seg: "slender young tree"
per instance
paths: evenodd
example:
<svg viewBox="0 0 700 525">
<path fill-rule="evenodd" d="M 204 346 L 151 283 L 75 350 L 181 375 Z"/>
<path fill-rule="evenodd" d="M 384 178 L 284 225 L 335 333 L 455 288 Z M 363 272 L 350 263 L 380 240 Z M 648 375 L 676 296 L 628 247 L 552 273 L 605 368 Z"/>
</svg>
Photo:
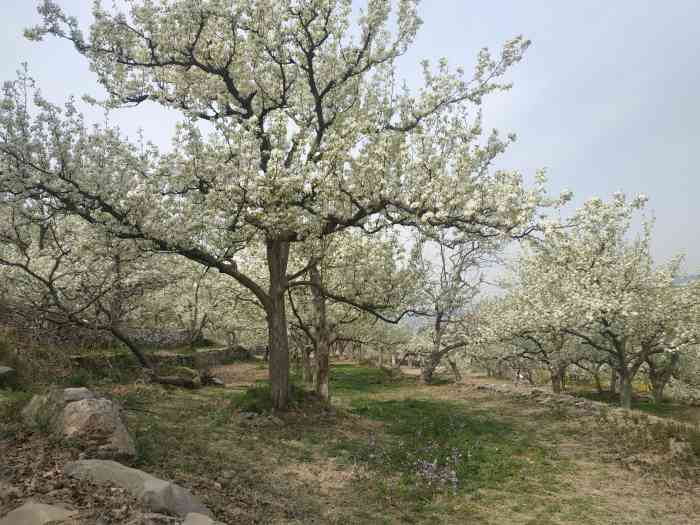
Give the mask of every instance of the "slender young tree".
<svg viewBox="0 0 700 525">
<path fill-rule="evenodd" d="M 424 230 L 416 234 L 411 256 L 411 265 L 416 277 L 417 310 L 421 311 L 431 322 L 419 332 L 415 345 L 421 349 L 422 361 L 421 380 L 426 383 L 431 383 L 436 369 L 444 359 L 469 345 L 475 334 L 473 301 L 479 292 L 484 267 L 493 262 L 505 239 L 500 235 L 494 239 L 465 236 L 456 240 L 445 232 Z M 456 377 L 460 377 L 455 362 L 449 361 Z M 420 343 L 426 337 L 431 341 Z"/>
</svg>

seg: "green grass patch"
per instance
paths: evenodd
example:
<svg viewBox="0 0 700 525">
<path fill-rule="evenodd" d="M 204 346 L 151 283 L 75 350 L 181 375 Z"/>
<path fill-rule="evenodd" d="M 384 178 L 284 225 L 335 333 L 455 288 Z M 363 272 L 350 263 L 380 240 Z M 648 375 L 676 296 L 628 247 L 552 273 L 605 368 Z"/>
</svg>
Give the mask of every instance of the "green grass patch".
<svg viewBox="0 0 700 525">
<path fill-rule="evenodd" d="M 354 394 L 365 394 L 376 393 L 384 390 L 395 389 L 409 384 L 411 380 L 397 376 L 387 369 L 353 365 L 349 364 L 336 364 L 331 367 L 330 374 L 331 391 L 332 395 Z"/>
<path fill-rule="evenodd" d="M 14 435 L 16 431 L 21 425 L 21 411 L 31 398 L 32 394 L 28 392 L 20 391 L 0 390 L 0 439 L 10 438 Z"/>
<path fill-rule="evenodd" d="M 541 470 L 549 464 L 548 451 L 533 445 L 530 436 L 483 412 L 471 412 L 458 402 L 422 399 L 390 400 L 354 399 L 350 406 L 354 413 L 384 423 L 383 431 L 369 434 L 365 440 L 338 442 L 336 451 L 339 456 L 352 463 L 362 462 L 381 472 L 379 490 L 389 499 L 399 498 L 418 512 L 427 508 L 438 494 L 474 493 L 483 488 L 494 488 L 510 480 L 521 480 L 532 474 L 533 469 Z"/>
<path fill-rule="evenodd" d="M 271 391 L 270 385 L 268 381 L 258 381 L 256 384 L 252 385 L 242 393 L 234 396 L 231 402 L 231 407 L 242 412 L 268 413 L 273 411 Z M 303 407 L 305 403 L 312 402 L 315 398 L 312 393 L 295 384 L 291 384 L 290 389 L 289 408 L 293 409 Z"/>
</svg>

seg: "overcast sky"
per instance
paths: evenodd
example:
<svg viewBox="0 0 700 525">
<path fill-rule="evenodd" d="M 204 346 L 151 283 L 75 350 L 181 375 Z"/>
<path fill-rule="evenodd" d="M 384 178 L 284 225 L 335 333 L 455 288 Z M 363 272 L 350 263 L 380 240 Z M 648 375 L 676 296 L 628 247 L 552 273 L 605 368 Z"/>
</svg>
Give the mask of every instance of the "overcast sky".
<svg viewBox="0 0 700 525">
<path fill-rule="evenodd" d="M 700 153 L 700 41 L 698 30 L 700 0 L 619 0 L 611 1 L 495 0 L 476 2 L 465 0 L 424 0 L 419 10 L 424 23 L 415 45 L 400 63 L 399 74 L 416 86 L 419 60 L 447 57 L 451 64 L 472 67 L 478 49 L 486 46 L 496 51 L 505 40 L 521 33 L 533 41 L 524 61 L 509 75 L 515 85 L 511 91 L 485 100 L 485 126 L 518 134 L 518 141 L 502 158 L 498 167 L 519 170 L 530 176 L 537 169 L 546 166 L 554 193 L 564 188 L 574 190 L 578 202 L 592 196 L 608 197 L 612 192 L 647 193 L 656 221 L 654 248 L 660 262 L 677 253 L 686 253 L 688 271 L 700 271 L 700 236 L 697 201 L 700 196 L 700 174 L 690 155 Z M 82 57 L 67 43 L 51 39 L 38 44 L 24 40 L 22 29 L 38 22 L 34 0 L 0 0 L 0 80 L 12 79 L 21 63 L 26 61 L 44 94 L 54 102 L 88 93 L 100 96 L 100 89 Z M 131 138 L 141 126 L 147 138 L 166 147 L 178 115 L 153 107 L 119 112 L 113 118 Z M 57 0 L 67 11 L 89 25 L 92 0 Z M 96 119 L 100 113 L 86 109 Z"/>
</svg>

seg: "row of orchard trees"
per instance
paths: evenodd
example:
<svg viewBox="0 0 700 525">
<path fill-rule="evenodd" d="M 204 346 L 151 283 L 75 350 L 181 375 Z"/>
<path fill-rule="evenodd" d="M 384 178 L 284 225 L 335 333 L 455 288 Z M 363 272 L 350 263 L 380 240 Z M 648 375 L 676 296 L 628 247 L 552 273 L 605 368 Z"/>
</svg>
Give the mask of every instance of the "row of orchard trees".
<svg viewBox="0 0 700 525">
<path fill-rule="evenodd" d="M 664 387 L 682 360 L 696 360 L 700 323 L 700 282 L 685 282 L 681 270 L 681 258 L 677 257 L 664 265 L 655 264 L 651 256 L 651 220 L 641 219 L 641 233 L 634 235 L 635 217 L 643 207 L 646 199 L 641 196 L 630 201 L 622 194 L 617 194 L 608 202 L 598 199 L 589 200 L 567 221 L 549 221 L 540 234 L 529 239 L 505 283 L 506 291 L 503 297 L 482 304 L 480 310 L 480 342 L 486 355 L 503 359 L 528 360 L 549 371 L 554 391 L 561 390 L 566 372 L 573 365 L 592 372 L 597 379 L 601 367 L 609 368 L 619 380 L 620 400 L 623 407 L 630 408 L 633 382 L 641 369 L 647 373 L 656 399 L 661 400 Z"/>
<path fill-rule="evenodd" d="M 42 231 L 59 222 L 89 246 L 88 238 L 108 239 L 132 266 L 169 256 L 223 277 L 229 289 L 213 307 L 239 322 L 241 315 L 222 306 L 236 300 L 258 310 L 265 323 L 270 351 L 270 376 L 273 406 L 284 410 L 289 396 L 289 326 L 308 337 L 317 355 L 326 357 L 330 343 L 342 336 L 339 327 L 358 316 L 369 326 L 372 318 L 395 322 L 412 307 L 400 303 L 402 275 L 394 239 L 398 228 L 413 230 L 435 241 L 467 246 L 525 235 L 532 227 L 536 209 L 548 203 L 541 183 L 528 190 L 517 172 L 493 171 L 490 164 L 512 139 L 482 132 L 480 107 L 485 95 L 510 87 L 500 79 L 522 56 L 529 42 L 520 37 L 507 42 L 497 57 L 481 50 L 472 76 L 441 61 L 436 67 L 423 63 L 423 86 L 413 93 L 397 82 L 396 61 L 412 43 L 420 25 L 416 0 L 371 0 L 355 19 L 351 0 L 267 0 L 127 1 L 125 13 L 94 5 L 94 21 L 87 33 L 53 1 L 46 0 L 38 7 L 43 22 L 25 33 L 33 41 L 52 36 L 70 41 L 88 61 L 108 96 L 101 104 L 108 109 L 155 103 L 183 114 L 170 152 L 160 152 L 150 144 L 132 144 L 111 126 L 88 127 L 73 103 L 56 107 L 34 90 L 29 77 L 5 84 L 0 111 L 0 191 L 6 212 Z M 438 354 L 451 337 L 444 329 L 455 310 L 452 298 L 425 295 L 437 328 L 431 344 Z M 21 271 L 24 245 L 11 230 L 6 266 Z M 327 398 L 327 359 L 317 363 L 317 390 Z M 56 271 L 48 282 L 39 280 L 57 305 L 69 298 L 55 290 Z M 168 283 L 182 263 L 160 266 L 158 276 Z M 78 323 L 89 308 L 70 305 L 70 317 Z M 97 262 L 97 279 L 114 260 L 107 254 Z M 105 314 L 101 324 L 113 331 L 115 317 Z M 142 290 L 136 276 L 128 290 Z M 158 279 L 143 279 L 150 286 L 158 286 Z"/>
</svg>

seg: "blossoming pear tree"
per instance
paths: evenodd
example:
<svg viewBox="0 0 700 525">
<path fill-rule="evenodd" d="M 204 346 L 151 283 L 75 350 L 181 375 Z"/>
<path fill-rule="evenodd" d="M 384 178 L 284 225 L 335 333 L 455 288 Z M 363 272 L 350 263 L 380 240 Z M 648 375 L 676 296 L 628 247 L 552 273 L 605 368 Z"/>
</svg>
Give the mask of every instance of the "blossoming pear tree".
<svg viewBox="0 0 700 525">
<path fill-rule="evenodd" d="M 4 302 L 18 313 L 58 326 L 75 327 L 109 334 L 127 346 L 143 367 L 152 368 L 152 363 L 130 335 L 127 325 L 143 312 L 144 298 L 166 289 L 169 276 L 158 269 L 165 261 L 154 261 L 158 256 L 136 249 L 133 243 L 108 237 L 104 232 L 91 228 L 77 218 L 52 215 L 49 209 L 4 199 L 0 211 L 0 289 Z"/>
<path fill-rule="evenodd" d="M 414 344 L 421 355 L 421 380 L 425 383 L 431 383 L 435 371 L 443 359 L 448 359 L 457 380 L 460 374 L 455 363 L 449 356 L 466 347 L 475 335 L 473 328 L 468 321 L 474 316 L 473 302 L 479 292 L 484 266 L 492 262 L 504 239 L 500 236 L 495 240 L 486 238 L 455 242 L 443 230 L 427 234 L 419 231 L 415 236 L 411 256 L 411 266 L 417 277 L 416 309 L 422 311 L 430 321 L 417 335 Z"/>
<path fill-rule="evenodd" d="M 572 337 L 564 333 L 561 327 L 551 324 L 545 313 L 532 308 L 527 301 L 524 288 L 513 288 L 506 296 L 482 305 L 479 312 L 481 319 L 481 333 L 490 343 L 487 347 L 491 352 L 492 356 L 505 362 L 518 364 L 515 368 L 543 368 L 548 371 L 553 390 L 558 393 L 563 390 L 566 371 L 575 359 L 572 354 L 573 346 Z M 530 367 L 523 366 L 529 362 Z"/>
<path fill-rule="evenodd" d="M 289 252 L 295 244 L 353 229 L 374 233 L 395 225 L 449 228 L 479 236 L 526 227 L 541 198 L 540 189 L 527 190 L 519 173 L 489 170 L 492 161 L 509 143 L 494 132 L 483 139 L 479 108 L 486 94 L 510 87 L 499 79 L 521 58 L 529 42 L 520 37 L 507 42 L 497 57 L 482 49 L 471 77 L 441 61 L 434 68 L 423 62 L 423 87 L 413 93 L 397 81 L 396 61 L 410 46 L 420 25 L 416 0 L 370 0 L 354 23 L 351 0 L 273 0 L 127 1 L 125 13 L 94 5 L 94 22 L 87 33 L 52 0 L 44 0 L 39 9 L 43 22 L 25 33 L 36 41 L 51 35 L 71 41 L 90 66 L 107 92 L 106 108 L 133 106 L 149 101 L 183 113 L 170 153 L 161 154 L 152 147 L 133 146 L 111 128 L 88 128 L 72 103 L 63 109 L 37 98 L 35 114 L 24 110 L 21 95 L 8 88 L 0 118 L 1 185 L 33 197 L 52 198 L 57 205 L 122 238 L 148 242 L 157 250 L 176 253 L 230 276 L 251 292 L 265 310 L 268 327 L 273 406 L 286 408 L 289 388 L 289 360 L 285 292 L 304 268 L 289 268 Z M 265 245 L 268 278 L 262 283 L 241 270 L 236 257 L 250 242 Z"/>
<path fill-rule="evenodd" d="M 646 197 L 639 197 L 628 201 L 624 194 L 617 194 L 608 202 L 592 198 L 566 222 L 550 223 L 540 241 L 534 241 L 531 249 L 520 258 L 519 282 L 516 292 L 523 312 L 536 312 L 536 317 L 545 320 L 549 329 L 575 338 L 584 345 L 607 356 L 620 379 L 620 398 L 622 407 L 629 408 L 631 404 L 632 382 L 640 368 L 650 359 L 663 354 L 690 351 L 698 340 L 699 301 L 700 287 L 696 284 L 682 287 L 675 284 L 681 274 L 681 258 L 675 258 L 665 265 L 655 265 L 650 254 L 651 234 L 651 221 L 643 221 L 641 234 L 632 238 L 631 233 L 635 213 L 645 205 Z"/>
<path fill-rule="evenodd" d="M 164 326 L 186 331 L 186 342 L 193 347 L 208 338 L 225 343 L 231 347 L 240 345 L 250 348 L 258 346 L 266 339 L 264 312 L 258 303 L 248 290 L 208 267 L 173 255 L 169 257 L 160 257 L 158 261 L 160 271 L 168 275 L 168 285 L 156 294 L 151 294 L 143 298 L 142 319 L 147 326 Z M 261 259 L 250 254 L 243 263 L 251 272 L 255 271 L 254 264 L 260 269 Z"/>
<path fill-rule="evenodd" d="M 396 324 L 408 313 L 412 313 L 410 295 L 413 289 L 411 282 L 416 276 L 402 263 L 403 249 L 397 238 L 386 234 L 372 236 L 345 232 L 316 242 L 307 242 L 308 251 L 304 267 L 308 269 L 308 280 L 300 280 L 293 283 L 288 292 L 296 325 L 311 343 L 315 360 L 314 381 L 317 396 L 326 402 L 330 401 L 329 383 L 330 347 L 339 341 L 365 343 L 374 339 L 369 332 L 378 329 L 371 319 Z"/>
</svg>

